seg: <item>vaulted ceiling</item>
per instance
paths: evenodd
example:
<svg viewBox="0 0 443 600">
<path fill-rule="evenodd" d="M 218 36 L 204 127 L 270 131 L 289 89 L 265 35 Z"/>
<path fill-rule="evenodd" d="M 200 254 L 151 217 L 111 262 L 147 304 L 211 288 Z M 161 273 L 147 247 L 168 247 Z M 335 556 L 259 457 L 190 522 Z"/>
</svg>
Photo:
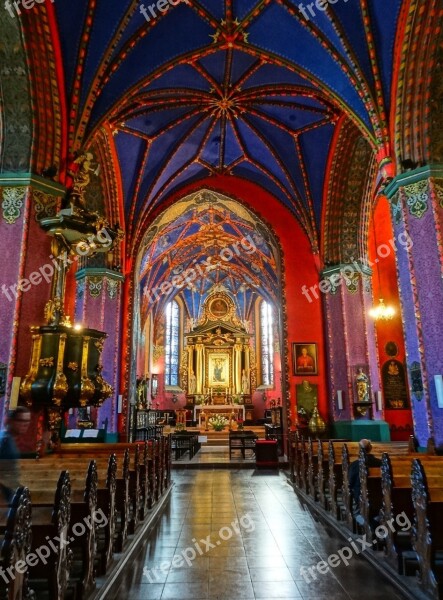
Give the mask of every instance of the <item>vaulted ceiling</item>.
<svg viewBox="0 0 443 600">
<path fill-rule="evenodd" d="M 155 220 L 146 234 L 140 253 L 139 274 L 142 324 L 151 310 L 156 315 L 162 314 L 166 304 L 179 293 L 191 318 L 196 319 L 200 316 L 203 304 L 208 294 L 215 290 L 228 292 L 236 303 L 237 313 L 242 320 L 250 318 L 255 301 L 259 296 L 277 305 L 280 291 L 280 253 L 275 240 L 265 224 L 243 206 L 229 198 L 206 190 L 184 197 Z"/>
<path fill-rule="evenodd" d="M 314 245 L 318 244 L 326 177 L 339 120 L 351 120 L 375 151 L 389 147 L 388 117 L 391 101 L 395 44 L 402 0 L 338 0 L 323 12 L 310 3 L 315 14 L 299 10 L 300 0 L 189 0 L 169 5 L 165 13 L 155 8 L 157 16 L 148 22 L 140 11 L 140 3 L 133 0 L 57 0 L 54 6 L 62 63 L 68 101 L 70 150 L 79 150 L 91 142 L 99 131 L 111 137 L 121 173 L 127 235 L 134 235 L 139 223 L 182 187 L 216 173 L 237 176 L 257 183 L 278 198 L 297 217 Z"/>
</svg>

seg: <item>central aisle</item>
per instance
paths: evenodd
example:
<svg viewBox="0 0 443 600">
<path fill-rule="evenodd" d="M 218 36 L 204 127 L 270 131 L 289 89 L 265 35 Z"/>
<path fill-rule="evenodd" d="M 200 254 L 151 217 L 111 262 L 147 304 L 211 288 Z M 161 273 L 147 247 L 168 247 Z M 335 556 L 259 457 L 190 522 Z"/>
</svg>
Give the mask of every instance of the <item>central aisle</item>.
<svg viewBox="0 0 443 600">
<path fill-rule="evenodd" d="M 166 509 L 131 568 L 127 571 L 112 599 L 221 599 L 226 600 L 291 598 L 315 600 L 397 600 L 402 597 L 362 558 L 354 556 L 348 566 L 339 566 L 322 575 L 316 571 L 316 581 L 311 576 L 307 582 L 300 573 L 300 567 L 313 567 L 347 544 L 329 535 L 326 529 L 315 521 L 303 507 L 283 474 L 259 474 L 253 471 L 206 470 L 202 471 L 173 471 L 175 485 Z"/>
</svg>

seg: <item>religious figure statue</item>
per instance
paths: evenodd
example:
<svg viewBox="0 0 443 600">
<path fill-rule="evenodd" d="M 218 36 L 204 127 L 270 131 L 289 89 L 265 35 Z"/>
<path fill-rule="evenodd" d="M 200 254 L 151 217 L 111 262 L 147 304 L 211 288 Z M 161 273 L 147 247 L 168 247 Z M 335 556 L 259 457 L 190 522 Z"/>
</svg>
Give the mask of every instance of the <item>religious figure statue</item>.
<svg viewBox="0 0 443 600">
<path fill-rule="evenodd" d="M 242 371 L 241 385 L 242 393 L 245 394 L 249 394 L 250 390 L 250 386 L 248 374 L 247 376 L 246 372 L 244 368 Z"/>
<path fill-rule="evenodd" d="M 92 166 L 93 155 L 89 152 L 85 153 L 80 155 L 74 162 L 74 167 L 71 173 L 74 179 L 70 195 L 74 205 L 76 207 L 84 210 L 86 208 L 85 191 L 90 182 L 90 173 L 92 172 L 98 176 L 99 170 L 99 165 Z"/>
<path fill-rule="evenodd" d="M 189 380 L 188 384 L 189 394 L 195 394 L 196 388 L 196 377 L 193 370 L 191 369 L 189 376 Z"/>
<path fill-rule="evenodd" d="M 364 373 L 362 368 L 358 368 L 358 372 L 356 376 L 358 402 L 370 402 L 369 387 L 369 380 L 368 376 Z"/>
</svg>

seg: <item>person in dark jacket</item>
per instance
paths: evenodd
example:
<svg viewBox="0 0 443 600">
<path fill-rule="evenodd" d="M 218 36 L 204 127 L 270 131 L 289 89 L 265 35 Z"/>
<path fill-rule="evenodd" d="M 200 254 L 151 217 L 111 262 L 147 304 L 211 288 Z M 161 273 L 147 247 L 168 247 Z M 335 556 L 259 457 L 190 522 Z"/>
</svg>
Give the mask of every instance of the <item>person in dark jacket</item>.
<svg viewBox="0 0 443 600">
<path fill-rule="evenodd" d="M 18 440 L 27 433 L 31 419 L 31 414 L 28 408 L 21 406 L 9 413 L 6 428 L 0 435 L 0 499 L 9 503 L 12 499 L 16 490 L 20 486 L 19 477 L 19 468 L 18 461 L 20 457 L 20 453 L 17 447 Z"/>
<path fill-rule="evenodd" d="M 359 460 L 357 459 L 351 463 L 348 474 L 350 490 L 352 499 L 352 509 L 354 518 L 359 525 L 363 525 L 364 521 L 362 516 L 360 513 L 360 494 L 361 490 L 360 486 L 359 467 Z M 381 460 L 371 454 L 372 446 L 371 441 L 367 439 L 360 439 L 359 446 L 364 449 L 367 457 L 367 464 L 368 468 L 372 468 L 381 466 Z"/>
</svg>

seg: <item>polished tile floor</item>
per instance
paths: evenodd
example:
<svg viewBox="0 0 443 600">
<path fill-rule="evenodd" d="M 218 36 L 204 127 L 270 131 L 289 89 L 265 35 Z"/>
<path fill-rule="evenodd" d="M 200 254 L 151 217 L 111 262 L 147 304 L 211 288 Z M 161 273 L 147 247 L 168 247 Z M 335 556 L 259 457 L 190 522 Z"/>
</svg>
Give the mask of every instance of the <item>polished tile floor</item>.
<svg viewBox="0 0 443 600">
<path fill-rule="evenodd" d="M 315 600 L 400 600 L 400 594 L 376 572 L 363 558 L 354 556 L 347 567 L 342 564 L 324 574 L 314 571 L 315 579 L 307 573 L 305 578 L 300 574 L 301 567 L 313 567 L 342 548 L 345 544 L 316 521 L 300 502 L 283 474 L 241 470 L 217 470 L 199 471 L 175 471 L 173 475 L 174 485 L 168 505 L 131 566 L 127 568 L 110 599 L 181 599 L 218 599 L 222 600 L 291 598 Z"/>
</svg>

